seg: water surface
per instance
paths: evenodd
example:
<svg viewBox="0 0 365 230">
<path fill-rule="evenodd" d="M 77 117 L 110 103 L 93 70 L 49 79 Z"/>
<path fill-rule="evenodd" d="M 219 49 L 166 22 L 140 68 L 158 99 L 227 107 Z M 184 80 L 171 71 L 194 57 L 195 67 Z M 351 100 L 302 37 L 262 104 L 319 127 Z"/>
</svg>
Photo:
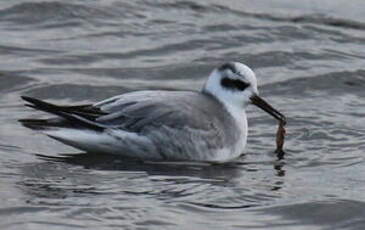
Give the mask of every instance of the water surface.
<svg viewBox="0 0 365 230">
<path fill-rule="evenodd" d="M 0 229 L 303 229 L 365 229 L 365 164 L 363 155 L 365 150 L 365 67 L 365 4 L 361 0 L 287 1 L 254 2 L 250 1 L 175 1 L 56 1 L 17 0 L 0 2 L 0 125 L 0 203 Z M 190 164 L 149 164 L 108 156 L 82 153 L 23 127 L 15 120 L 20 118 L 45 116 L 24 106 L 19 95 L 32 96 L 58 103 L 90 103 L 118 94 L 140 89 L 188 89 L 199 90 L 210 72 L 215 66 L 232 60 L 246 63 L 256 71 L 259 82 L 261 95 L 288 116 L 286 148 L 288 153 L 283 160 L 278 160 L 273 152 L 276 123 L 271 117 L 256 108 L 250 107 L 248 112 L 250 129 L 247 149 L 244 156 L 236 162 L 224 165 Z"/>
</svg>

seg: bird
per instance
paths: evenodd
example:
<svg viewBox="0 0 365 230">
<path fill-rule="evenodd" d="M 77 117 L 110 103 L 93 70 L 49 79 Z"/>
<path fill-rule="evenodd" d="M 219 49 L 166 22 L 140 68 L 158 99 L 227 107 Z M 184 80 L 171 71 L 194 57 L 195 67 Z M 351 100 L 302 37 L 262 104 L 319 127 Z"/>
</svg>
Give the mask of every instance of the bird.
<svg viewBox="0 0 365 230">
<path fill-rule="evenodd" d="M 248 127 L 246 109 L 249 104 L 253 104 L 265 111 L 279 121 L 285 121 L 285 116 L 274 108 L 259 96 L 257 81 L 255 74 L 251 68 L 241 62 L 227 62 L 213 69 L 200 91 L 191 91 L 145 90 L 130 92 L 112 97 L 93 104 L 77 105 L 57 105 L 27 96 L 22 96 L 26 106 L 55 115 L 46 119 L 23 119 L 19 120 L 25 127 L 40 131 L 52 138 L 65 144 L 86 152 L 113 154 L 145 160 L 168 161 L 199 161 L 223 163 L 235 160 L 243 153 L 247 143 Z"/>
</svg>

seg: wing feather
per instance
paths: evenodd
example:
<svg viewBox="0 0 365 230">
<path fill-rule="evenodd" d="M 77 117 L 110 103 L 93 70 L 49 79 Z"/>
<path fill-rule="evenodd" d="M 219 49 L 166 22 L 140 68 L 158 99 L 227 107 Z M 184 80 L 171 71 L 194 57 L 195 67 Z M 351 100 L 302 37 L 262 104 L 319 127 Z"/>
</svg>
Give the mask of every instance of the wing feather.
<svg viewBox="0 0 365 230">
<path fill-rule="evenodd" d="M 206 118 L 207 114 L 213 111 L 221 112 L 221 108 L 215 99 L 197 92 L 192 92 L 144 91 L 136 92 L 125 94 L 95 104 L 93 106 L 108 114 L 97 117 L 95 121 L 104 125 L 115 128 L 119 128 L 134 132 L 139 132 L 150 126 L 165 126 L 177 128 L 181 128 L 187 125 L 192 128 L 206 130 L 211 128 L 210 124 L 211 122 L 201 118 Z M 212 117 L 217 116 L 211 114 Z"/>
</svg>

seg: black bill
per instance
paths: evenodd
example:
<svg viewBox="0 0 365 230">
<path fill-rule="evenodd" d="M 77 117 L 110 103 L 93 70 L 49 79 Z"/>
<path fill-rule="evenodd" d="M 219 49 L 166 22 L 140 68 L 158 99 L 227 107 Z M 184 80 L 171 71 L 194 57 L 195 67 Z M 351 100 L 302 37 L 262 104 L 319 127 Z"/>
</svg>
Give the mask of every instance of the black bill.
<svg viewBox="0 0 365 230">
<path fill-rule="evenodd" d="M 252 103 L 268 113 L 281 122 L 282 122 L 284 126 L 286 123 L 286 117 L 278 111 L 275 109 L 269 104 L 264 100 L 262 98 L 255 94 L 250 98 Z"/>
</svg>

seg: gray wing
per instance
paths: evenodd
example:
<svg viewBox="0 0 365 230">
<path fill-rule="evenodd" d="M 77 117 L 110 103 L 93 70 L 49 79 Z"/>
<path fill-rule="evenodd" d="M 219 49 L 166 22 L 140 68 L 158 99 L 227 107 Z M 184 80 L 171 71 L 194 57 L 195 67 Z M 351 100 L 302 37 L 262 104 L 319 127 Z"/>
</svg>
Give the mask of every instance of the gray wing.
<svg viewBox="0 0 365 230">
<path fill-rule="evenodd" d="M 232 119 L 221 103 L 211 96 L 197 92 L 181 91 L 138 91 L 117 96 L 92 105 L 107 114 L 100 116 L 94 121 L 105 127 L 118 128 L 134 132 L 140 132 L 151 127 L 167 126 L 175 128 L 181 128 L 188 127 L 192 129 L 207 130 L 216 130 L 219 132 L 225 126 L 231 126 L 235 124 Z"/>
</svg>

